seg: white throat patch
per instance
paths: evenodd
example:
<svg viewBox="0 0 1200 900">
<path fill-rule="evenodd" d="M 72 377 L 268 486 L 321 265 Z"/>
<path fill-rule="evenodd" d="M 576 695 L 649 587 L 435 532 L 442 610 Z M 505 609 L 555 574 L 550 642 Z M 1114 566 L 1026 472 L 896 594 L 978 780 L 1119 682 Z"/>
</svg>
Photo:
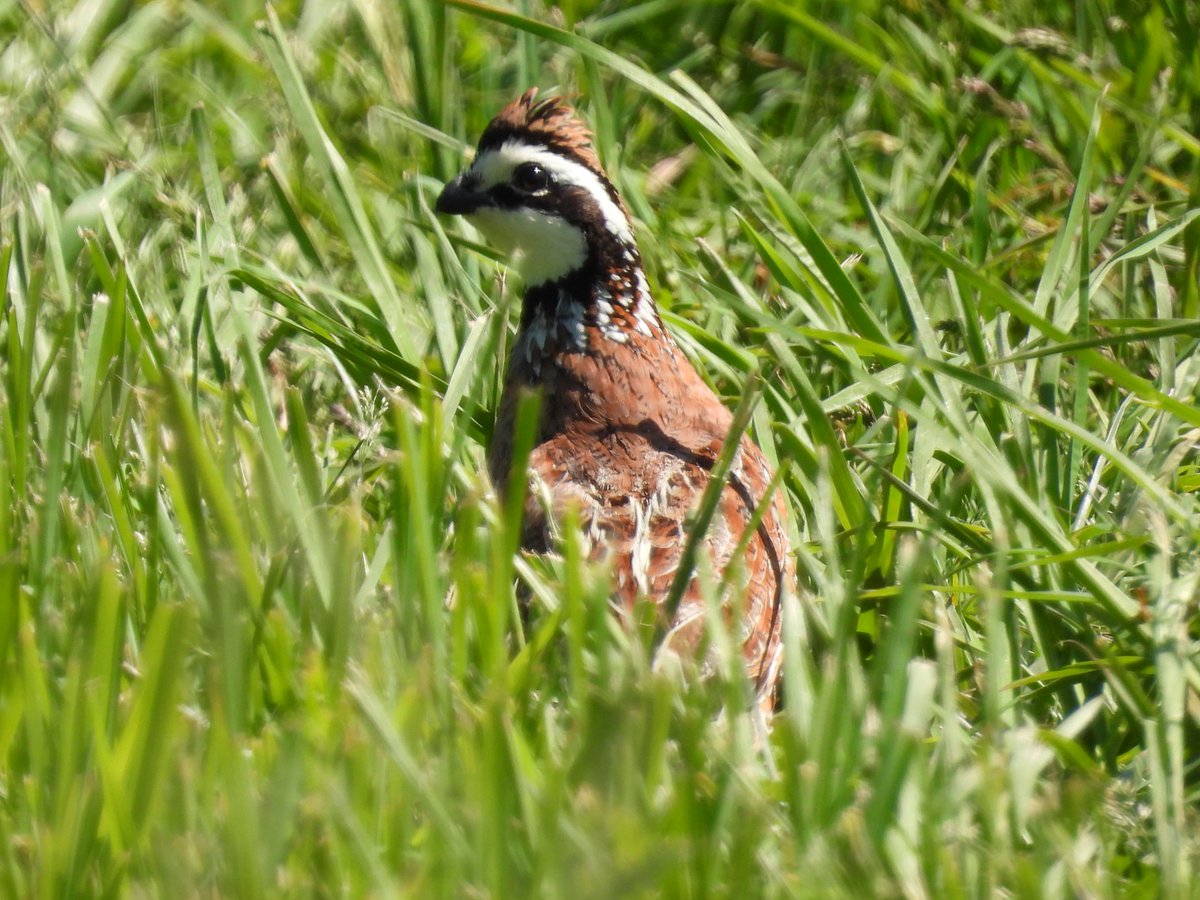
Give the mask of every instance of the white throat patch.
<svg viewBox="0 0 1200 900">
<path fill-rule="evenodd" d="M 514 255 L 518 269 L 526 285 L 531 287 L 556 280 L 580 268 L 586 259 L 587 251 L 585 237 L 582 231 L 561 218 L 530 209 L 509 210 L 492 207 L 484 207 L 466 217 L 497 250 Z"/>
</svg>

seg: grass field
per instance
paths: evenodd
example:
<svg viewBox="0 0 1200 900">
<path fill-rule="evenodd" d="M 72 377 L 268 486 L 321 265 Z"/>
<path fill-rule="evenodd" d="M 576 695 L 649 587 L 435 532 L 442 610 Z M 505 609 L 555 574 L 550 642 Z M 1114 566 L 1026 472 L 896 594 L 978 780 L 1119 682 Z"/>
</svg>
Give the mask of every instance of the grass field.
<svg viewBox="0 0 1200 900">
<path fill-rule="evenodd" d="M 517 14 L 466 0 L 243 3 L 188 0 L 0 0 L 0 896 L 824 897 L 1188 897 L 1200 864 L 1200 352 L 1200 6 L 1181 0 L 984 3 L 754 0 L 651 0 L 642 4 L 516 1 Z M 756 747 L 738 667 L 700 683 L 682 666 L 653 666 L 648 642 L 607 615 L 605 575 L 583 566 L 571 541 L 557 560 L 521 557 L 514 504 L 494 503 L 480 474 L 520 288 L 474 236 L 431 214 L 432 201 L 492 114 L 527 85 L 569 92 L 596 130 L 598 150 L 633 211 L 651 282 L 672 332 L 731 406 L 758 391 L 751 431 L 783 473 L 802 591 L 787 613 L 785 699 L 766 747 Z"/>
</svg>

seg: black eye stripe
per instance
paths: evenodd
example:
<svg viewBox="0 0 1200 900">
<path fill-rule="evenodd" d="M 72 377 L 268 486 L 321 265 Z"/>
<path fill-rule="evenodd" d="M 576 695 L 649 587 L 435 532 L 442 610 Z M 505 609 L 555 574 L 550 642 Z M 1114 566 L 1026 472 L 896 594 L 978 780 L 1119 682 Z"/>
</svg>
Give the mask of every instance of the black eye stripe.
<svg viewBox="0 0 1200 900">
<path fill-rule="evenodd" d="M 560 218 L 589 232 L 599 234 L 608 233 L 603 213 L 592 194 L 582 187 L 571 185 L 560 185 L 554 190 L 532 195 L 516 188 L 510 183 L 501 183 L 492 187 L 488 192 L 496 208 L 506 210 L 529 209 Z"/>
<path fill-rule="evenodd" d="M 550 204 L 544 201 L 548 198 L 532 198 L 516 189 L 510 184 L 498 184 L 489 191 L 498 207 L 510 209 L 520 207 L 529 207 L 550 211 Z"/>
<path fill-rule="evenodd" d="M 522 208 L 534 210 L 571 221 L 586 219 L 587 215 L 580 215 L 579 210 L 580 199 L 570 194 L 565 194 L 558 191 L 548 191 L 532 194 L 520 190 L 509 184 L 499 184 L 488 190 L 495 206 L 501 209 L 513 210 Z"/>
<path fill-rule="evenodd" d="M 624 210 L 624 204 L 615 187 L 604 171 L 589 164 L 570 148 L 554 142 L 534 139 L 524 132 L 519 133 L 507 127 L 499 130 L 490 128 L 478 145 L 476 156 L 477 159 L 490 152 L 502 150 L 506 144 L 516 142 L 534 151 L 547 152 L 577 165 L 591 173 L 598 180 L 610 199 L 619 209 Z M 550 185 L 556 192 L 561 189 L 552 176 Z M 532 162 L 520 163 L 509 177 L 511 182 L 517 169 Z"/>
</svg>

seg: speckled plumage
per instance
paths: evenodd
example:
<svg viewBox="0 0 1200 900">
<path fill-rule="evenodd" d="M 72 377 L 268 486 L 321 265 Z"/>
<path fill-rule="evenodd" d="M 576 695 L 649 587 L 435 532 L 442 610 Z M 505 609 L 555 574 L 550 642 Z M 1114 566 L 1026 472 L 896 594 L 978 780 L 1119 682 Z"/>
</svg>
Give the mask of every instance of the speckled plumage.
<svg viewBox="0 0 1200 900">
<path fill-rule="evenodd" d="M 529 466 L 532 486 L 528 496 L 524 540 L 530 550 L 545 551 L 554 546 L 554 524 L 570 504 L 576 507 L 592 557 L 612 564 L 618 609 L 629 610 L 640 594 L 664 601 L 678 567 L 686 538 L 685 521 L 698 505 L 733 418 L 692 366 L 663 326 L 644 276 L 624 204 L 601 168 L 586 127 L 556 98 L 537 104 L 532 89 L 501 111 L 484 132 L 474 166 L 445 189 L 438 208 L 476 218 L 527 257 L 543 249 L 539 237 L 510 240 L 501 230 L 510 214 L 516 231 L 533 215 L 541 228 L 579 229 L 585 250 L 566 273 L 527 286 L 489 456 L 490 473 L 498 486 L 506 485 L 511 473 L 513 419 L 519 394 L 530 389 L 542 393 L 542 418 Z M 769 709 L 781 662 L 780 621 L 782 597 L 795 581 L 782 498 L 776 493 L 755 533 L 747 539 L 738 578 L 724 597 L 728 620 L 738 628 L 745 665 L 764 708 Z M 743 437 L 717 511 L 702 543 L 713 573 L 724 573 L 771 478 L 766 460 L 754 442 Z M 697 576 L 692 576 L 670 628 L 669 645 L 681 653 L 694 653 L 704 634 L 705 605 Z M 520 159 L 527 158 L 552 170 L 545 190 L 520 191 Z M 546 149 L 565 160 L 561 166 L 545 156 Z M 486 154 L 506 153 L 504 167 Z M 535 259 L 534 271 L 557 271 Z M 525 181 L 542 183 L 525 171 Z M 624 221 L 615 221 L 614 204 Z"/>
</svg>

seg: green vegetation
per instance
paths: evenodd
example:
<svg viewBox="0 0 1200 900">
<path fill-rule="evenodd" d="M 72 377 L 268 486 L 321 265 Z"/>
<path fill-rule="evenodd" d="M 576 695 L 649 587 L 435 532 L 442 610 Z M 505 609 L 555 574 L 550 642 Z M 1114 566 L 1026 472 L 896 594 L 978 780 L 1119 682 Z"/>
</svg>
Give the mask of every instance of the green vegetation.
<svg viewBox="0 0 1200 900">
<path fill-rule="evenodd" d="M 230 0 L 0 0 L 0 894 L 7 896 L 909 896 L 1189 896 L 1200 864 L 1200 625 L 1200 352 L 1200 6 L 1183 0 L 1011 3 L 749 0 L 517 3 L 529 19 L 472 3 L 285 1 L 272 9 Z M 675 335 L 730 403 L 763 385 L 750 430 L 783 471 L 804 592 L 787 617 L 786 703 L 766 746 L 757 749 L 736 664 L 707 683 L 649 661 L 649 640 L 623 631 L 606 612 L 604 574 L 585 569 L 570 543 L 559 561 L 519 556 L 513 502 L 492 502 L 479 475 L 518 293 L 486 250 L 431 212 L 432 198 L 500 104 L 531 84 L 573 94 L 636 218 L 651 281 Z"/>
</svg>

